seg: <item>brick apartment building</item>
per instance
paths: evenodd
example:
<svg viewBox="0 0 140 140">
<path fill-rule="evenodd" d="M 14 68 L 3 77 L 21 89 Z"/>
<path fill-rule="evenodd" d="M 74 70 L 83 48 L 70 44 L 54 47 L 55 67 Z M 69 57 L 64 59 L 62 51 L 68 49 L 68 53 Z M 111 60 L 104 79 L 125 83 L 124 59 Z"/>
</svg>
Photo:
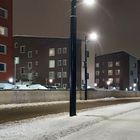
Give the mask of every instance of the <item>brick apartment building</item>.
<svg viewBox="0 0 140 140">
<path fill-rule="evenodd" d="M 54 85 L 59 86 L 64 88 L 68 88 L 69 86 L 69 39 L 63 38 L 50 38 L 42 37 L 22 36 L 16 36 L 14 37 L 15 57 L 20 59 L 19 60 L 19 64 L 16 65 L 16 77 L 17 81 L 31 81 L 34 83 L 39 83 L 45 85 Z M 80 88 L 81 84 L 81 61 L 81 40 L 77 41 L 77 65 L 77 87 Z"/>
<path fill-rule="evenodd" d="M 107 82 L 109 82 L 108 84 L 111 86 L 117 87 L 123 90 L 131 88 L 131 87 L 136 89 L 137 90 L 137 59 L 129 54 L 123 51 L 119 52 L 117 52 L 115 53 L 102 55 L 95 58 L 95 80 L 99 87 L 108 87 Z M 135 85 L 136 87 L 134 87 Z"/>
<path fill-rule="evenodd" d="M 14 58 L 13 55 L 14 55 L 13 52 L 14 51 L 12 37 L 12 0 L 0 0 L 0 82 L 2 82 L 9 81 L 7 80 L 11 77 L 13 77 L 14 66 L 13 63 L 14 62 L 13 59 Z"/>
</svg>

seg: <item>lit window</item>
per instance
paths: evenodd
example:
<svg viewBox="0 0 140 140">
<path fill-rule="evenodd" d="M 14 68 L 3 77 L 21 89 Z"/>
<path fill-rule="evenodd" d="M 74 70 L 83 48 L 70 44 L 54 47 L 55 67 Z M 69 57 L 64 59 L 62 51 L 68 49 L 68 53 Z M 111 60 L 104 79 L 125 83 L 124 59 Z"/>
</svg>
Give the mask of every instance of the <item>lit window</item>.
<svg viewBox="0 0 140 140">
<path fill-rule="evenodd" d="M 115 81 L 118 85 L 120 82 L 120 78 L 115 78 Z"/>
<path fill-rule="evenodd" d="M 3 18 L 8 18 L 8 11 L 6 9 L 2 8 L 0 8 L 0 17 Z"/>
<path fill-rule="evenodd" d="M 57 66 L 61 66 L 61 62 L 63 61 L 59 60 L 57 62 Z"/>
<path fill-rule="evenodd" d="M 1 26 L 0 27 L 0 35 L 7 36 L 8 36 L 8 28 Z"/>
<path fill-rule="evenodd" d="M 99 63 L 96 63 L 96 68 L 99 68 Z"/>
<path fill-rule="evenodd" d="M 67 54 L 67 48 L 65 48 L 67 47 L 63 48 L 63 54 Z"/>
<path fill-rule="evenodd" d="M 67 72 L 63 72 L 63 78 L 67 78 Z"/>
<path fill-rule="evenodd" d="M 32 68 L 32 62 L 28 62 L 28 69 L 31 70 Z"/>
<path fill-rule="evenodd" d="M 108 70 L 108 75 L 113 75 L 113 71 L 112 70 Z"/>
<path fill-rule="evenodd" d="M 20 53 L 25 53 L 25 45 L 21 45 L 23 46 L 20 46 Z"/>
<path fill-rule="evenodd" d="M 63 62 L 63 66 L 67 66 L 67 59 L 64 59 Z"/>
<path fill-rule="evenodd" d="M 109 62 L 108 63 L 108 67 L 113 67 L 113 62 L 111 61 Z"/>
<path fill-rule="evenodd" d="M 49 56 L 55 56 L 55 48 L 50 48 L 49 51 Z"/>
<path fill-rule="evenodd" d="M 118 69 L 119 70 L 115 70 L 115 75 L 120 75 L 120 70 Z"/>
<path fill-rule="evenodd" d="M 7 49 L 6 45 L 0 44 L 0 54 L 6 54 L 6 47 Z"/>
<path fill-rule="evenodd" d="M 108 78 L 108 82 L 109 80 L 111 85 L 113 82 L 113 78 Z"/>
<path fill-rule="evenodd" d="M 61 78 L 62 77 L 62 73 L 61 72 L 57 72 L 57 78 Z"/>
<path fill-rule="evenodd" d="M 28 51 L 28 58 L 32 58 L 32 51 Z"/>
<path fill-rule="evenodd" d="M 0 72 L 6 72 L 6 63 L 1 63 L 0 61 Z"/>
<path fill-rule="evenodd" d="M 57 54 L 61 54 L 62 48 L 58 48 L 57 50 Z"/>
<path fill-rule="evenodd" d="M 118 66 L 120 66 L 120 62 L 118 61 L 116 61 L 115 65 Z"/>
<path fill-rule="evenodd" d="M 55 60 L 49 60 L 49 68 L 55 68 Z"/>
<path fill-rule="evenodd" d="M 55 79 L 55 72 L 54 71 L 50 71 L 49 74 L 49 79 Z"/>
<path fill-rule="evenodd" d="M 99 76 L 100 75 L 100 71 L 96 71 L 96 76 Z"/>
<path fill-rule="evenodd" d="M 20 74 L 25 74 L 25 67 L 20 67 Z"/>
</svg>

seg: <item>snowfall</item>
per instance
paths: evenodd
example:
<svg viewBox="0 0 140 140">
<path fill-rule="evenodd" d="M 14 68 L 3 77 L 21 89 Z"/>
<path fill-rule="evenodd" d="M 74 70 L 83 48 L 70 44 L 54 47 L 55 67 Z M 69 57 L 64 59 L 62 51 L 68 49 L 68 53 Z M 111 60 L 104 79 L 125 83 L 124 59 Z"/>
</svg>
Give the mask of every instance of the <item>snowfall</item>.
<svg viewBox="0 0 140 140">
<path fill-rule="evenodd" d="M 140 103 L 138 102 L 136 103 L 131 103 L 114 105 L 94 108 L 90 109 L 83 110 L 79 112 L 78 111 L 76 116 L 71 117 L 70 118 L 68 113 L 63 113 L 44 116 L 30 119 L 26 119 L 21 121 L 11 122 L 0 124 L 0 140 L 57 140 L 55 139 L 62 140 L 78 140 L 76 139 L 85 140 L 140 140 Z"/>
</svg>

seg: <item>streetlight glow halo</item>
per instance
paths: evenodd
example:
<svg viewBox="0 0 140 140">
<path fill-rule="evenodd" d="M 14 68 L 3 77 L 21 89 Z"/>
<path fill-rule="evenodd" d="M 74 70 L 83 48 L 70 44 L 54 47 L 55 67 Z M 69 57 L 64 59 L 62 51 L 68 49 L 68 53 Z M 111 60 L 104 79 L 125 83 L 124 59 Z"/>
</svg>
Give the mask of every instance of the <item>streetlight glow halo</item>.
<svg viewBox="0 0 140 140">
<path fill-rule="evenodd" d="M 83 4 L 89 6 L 94 5 L 95 4 L 95 0 L 83 0 Z"/>
<path fill-rule="evenodd" d="M 96 32 L 93 32 L 89 34 L 89 40 L 93 40 L 93 41 L 98 39 L 98 36 Z"/>
</svg>

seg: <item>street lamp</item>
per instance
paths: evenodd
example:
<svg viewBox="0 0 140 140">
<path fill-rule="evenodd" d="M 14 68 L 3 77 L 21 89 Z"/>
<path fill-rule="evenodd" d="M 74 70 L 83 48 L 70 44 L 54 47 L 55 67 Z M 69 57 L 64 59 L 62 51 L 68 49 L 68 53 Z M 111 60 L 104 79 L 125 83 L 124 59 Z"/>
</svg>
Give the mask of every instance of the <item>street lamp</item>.
<svg viewBox="0 0 140 140">
<path fill-rule="evenodd" d="M 70 84 L 70 116 L 75 116 L 76 114 L 76 42 L 77 38 L 76 40 L 77 32 L 76 34 L 77 30 L 77 19 L 76 12 L 77 0 L 71 0 L 71 10 L 70 25 L 70 78 L 69 76 Z M 90 0 L 85 0 L 88 1 Z"/>
<path fill-rule="evenodd" d="M 87 36 L 89 37 L 85 36 L 85 59 L 84 63 L 85 71 L 85 87 L 84 85 L 85 89 L 85 100 L 87 100 L 87 79 L 89 79 L 89 74 L 87 72 L 87 57 L 89 57 L 89 51 L 87 49 L 87 45 L 88 41 L 96 41 L 98 37 L 96 33 L 94 32 L 91 33 Z"/>
</svg>

